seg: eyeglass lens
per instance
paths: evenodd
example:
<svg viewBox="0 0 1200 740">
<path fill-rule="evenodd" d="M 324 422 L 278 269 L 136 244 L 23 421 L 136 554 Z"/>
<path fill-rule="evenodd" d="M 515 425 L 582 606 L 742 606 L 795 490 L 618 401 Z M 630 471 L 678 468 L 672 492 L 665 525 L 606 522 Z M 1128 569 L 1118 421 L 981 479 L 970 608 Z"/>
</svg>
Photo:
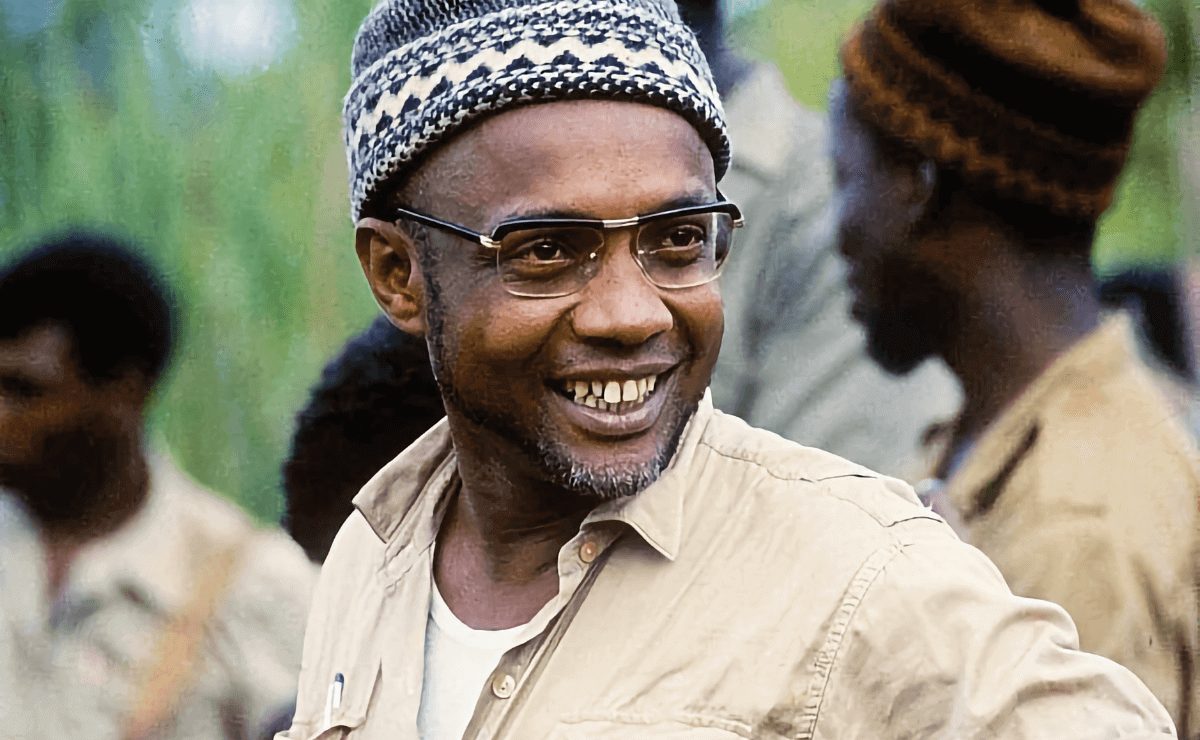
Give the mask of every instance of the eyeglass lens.
<svg viewBox="0 0 1200 740">
<path fill-rule="evenodd" d="M 534 297 L 552 297 L 568 295 L 580 290 L 599 272 L 604 238 L 603 229 L 586 227 L 557 227 L 514 231 L 505 236 L 497 253 L 499 273 L 507 290 L 515 295 Z M 706 213 L 695 215 L 651 220 L 639 227 L 633 256 L 648 279 L 655 285 L 665 288 L 686 288 L 710 282 L 717 277 L 731 245 L 733 219 L 728 213 Z"/>
</svg>

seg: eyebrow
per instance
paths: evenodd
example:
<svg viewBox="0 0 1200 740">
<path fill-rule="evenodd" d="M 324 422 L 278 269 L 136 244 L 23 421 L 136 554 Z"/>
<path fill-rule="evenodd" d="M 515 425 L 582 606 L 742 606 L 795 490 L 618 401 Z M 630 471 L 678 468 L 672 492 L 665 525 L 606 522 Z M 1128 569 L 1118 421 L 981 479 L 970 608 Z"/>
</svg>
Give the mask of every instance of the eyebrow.
<svg viewBox="0 0 1200 740">
<path fill-rule="evenodd" d="M 551 208 L 512 212 L 501 219 L 500 223 L 516 221 L 561 219 L 586 220 L 598 221 L 603 220 L 593 213 L 570 209 L 558 209 Z M 647 212 L 635 215 L 641 216 L 691 206 L 708 205 L 719 201 L 706 193 L 688 193 L 658 204 L 655 208 Z"/>
</svg>

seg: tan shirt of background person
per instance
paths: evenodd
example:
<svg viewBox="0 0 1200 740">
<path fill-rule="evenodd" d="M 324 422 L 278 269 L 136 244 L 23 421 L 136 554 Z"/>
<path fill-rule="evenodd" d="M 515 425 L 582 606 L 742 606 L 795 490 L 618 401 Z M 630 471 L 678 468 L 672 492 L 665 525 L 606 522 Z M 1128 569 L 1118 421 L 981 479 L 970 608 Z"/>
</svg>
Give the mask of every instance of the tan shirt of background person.
<svg viewBox="0 0 1200 740">
<path fill-rule="evenodd" d="M 980 549 L 996 564 L 1015 594 L 1062 604 L 1077 625 L 1081 648 L 1113 659 L 1135 672 L 1175 716 L 1181 737 L 1191 737 L 1197 729 L 1200 694 L 1196 556 L 1197 505 L 1200 500 L 1198 453 L 1177 417 L 1138 358 L 1129 320 L 1122 315 L 1112 318 L 1057 361 L 984 433 L 949 479 L 942 495 L 963 538 Z"/>
<path fill-rule="evenodd" d="M 0 680 L 13 683 L 19 700 L 1 714 L 29 719 L 28 734 L 4 735 L 17 738 L 139 738 L 199 740 L 256 737 L 292 705 L 299 668 L 304 623 L 316 570 L 295 543 L 277 529 L 259 531 L 232 505 L 189 480 L 168 460 L 160 457 L 152 462 L 150 493 L 142 509 L 127 524 L 107 538 L 90 544 L 75 561 L 59 598 L 47 604 L 44 568 L 32 523 L 9 502 L 2 509 L 11 534 L 0 541 L 6 583 L 21 583 L 0 593 L 7 639 L 16 638 L 24 676 L 0 676 Z M 145 724 L 134 732 L 130 723 Z"/>
</svg>

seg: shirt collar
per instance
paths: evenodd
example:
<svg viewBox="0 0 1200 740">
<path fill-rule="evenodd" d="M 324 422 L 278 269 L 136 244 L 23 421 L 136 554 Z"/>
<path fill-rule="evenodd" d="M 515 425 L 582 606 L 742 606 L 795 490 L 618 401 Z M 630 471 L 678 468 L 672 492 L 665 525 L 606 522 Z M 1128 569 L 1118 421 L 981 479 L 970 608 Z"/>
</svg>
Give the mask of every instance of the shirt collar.
<svg viewBox="0 0 1200 740">
<path fill-rule="evenodd" d="M 354 499 L 354 503 L 378 537 L 394 547 L 414 546 L 420 549 L 431 545 L 436 534 L 433 522 L 444 494 L 456 479 L 456 462 L 448 422 L 443 419 L 373 477 Z M 710 394 L 707 390 L 695 413 L 687 424 L 670 463 L 657 480 L 637 495 L 600 504 L 585 519 L 583 527 L 612 521 L 626 523 L 654 549 L 670 560 L 675 558 L 681 545 L 686 491 L 697 483 L 698 473 L 695 458 L 706 428 L 714 413 Z"/>
<path fill-rule="evenodd" d="M 73 563 L 63 597 L 68 603 L 79 604 L 92 598 L 116 596 L 134 600 L 163 613 L 175 613 L 187 603 L 195 573 L 197 544 L 181 524 L 187 504 L 181 497 L 181 487 L 196 485 L 163 454 L 153 453 L 148 456 L 150 484 L 146 499 L 136 514 L 113 534 L 86 546 Z"/>
<path fill-rule="evenodd" d="M 983 433 L 966 459 L 947 482 L 948 493 L 955 507 L 968 518 L 982 508 L 981 500 L 992 492 L 1036 442 L 1039 428 L 1055 397 L 1072 390 L 1106 382 L 1136 358 L 1131 322 L 1125 313 L 1117 313 L 1055 360 Z"/>
</svg>

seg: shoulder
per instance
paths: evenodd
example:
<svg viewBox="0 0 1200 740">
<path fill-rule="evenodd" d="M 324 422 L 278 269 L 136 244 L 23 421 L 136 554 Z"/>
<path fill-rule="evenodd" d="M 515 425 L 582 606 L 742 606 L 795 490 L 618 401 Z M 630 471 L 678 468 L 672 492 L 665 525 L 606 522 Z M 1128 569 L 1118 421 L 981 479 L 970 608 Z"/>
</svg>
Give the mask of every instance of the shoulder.
<svg viewBox="0 0 1200 740">
<path fill-rule="evenodd" d="M 249 516 L 231 502 L 197 482 L 185 473 L 168 457 L 154 457 L 151 462 L 151 478 L 154 491 L 148 505 L 152 519 L 183 530 L 183 535 L 191 539 L 194 547 L 205 550 L 233 544 L 251 535 L 255 528 Z"/>
<path fill-rule="evenodd" d="M 320 570 L 313 597 L 313 607 L 310 616 L 310 632 L 319 631 L 335 616 L 334 612 L 352 610 L 365 603 L 382 596 L 381 571 L 386 563 L 386 544 L 375 532 L 359 510 L 355 509 L 341 527 Z"/>
<path fill-rule="evenodd" d="M 1135 498 L 1144 506 L 1146 493 L 1191 502 L 1200 492 L 1200 458 L 1176 411 L 1159 390 L 1152 379 L 1136 362 L 1101 383 L 1075 385 L 1053 398 L 1038 417 L 1038 434 L 1031 458 L 1040 487 L 1052 496 L 1054 491 L 1066 491 L 1091 503 L 1109 505 Z M 1133 487 L 1142 493 L 1132 497 Z"/>
<path fill-rule="evenodd" d="M 842 533 L 843 548 L 876 548 L 896 535 L 888 531 L 903 523 L 918 520 L 926 521 L 951 539 L 955 537 L 939 516 L 922 505 L 910 485 L 832 454 L 787 440 L 772 432 L 751 427 L 740 418 L 715 411 L 699 444 L 710 460 L 702 462 L 712 470 L 707 479 L 719 485 L 706 487 L 705 498 L 713 497 L 703 505 L 711 511 L 732 507 L 767 528 L 785 526 L 798 535 L 832 525 Z"/>
<path fill-rule="evenodd" d="M 259 607 L 271 611 L 286 610 L 288 605 L 306 611 L 318 569 L 294 541 L 277 526 L 260 528 L 237 506 L 191 479 L 168 460 L 158 459 L 153 464 L 154 484 L 159 488 L 160 512 L 154 519 L 164 526 L 175 528 L 180 536 L 187 539 L 194 568 L 206 569 L 211 558 L 231 547 L 241 549 L 230 586 L 228 606 L 232 612 L 257 611 Z"/>
</svg>

